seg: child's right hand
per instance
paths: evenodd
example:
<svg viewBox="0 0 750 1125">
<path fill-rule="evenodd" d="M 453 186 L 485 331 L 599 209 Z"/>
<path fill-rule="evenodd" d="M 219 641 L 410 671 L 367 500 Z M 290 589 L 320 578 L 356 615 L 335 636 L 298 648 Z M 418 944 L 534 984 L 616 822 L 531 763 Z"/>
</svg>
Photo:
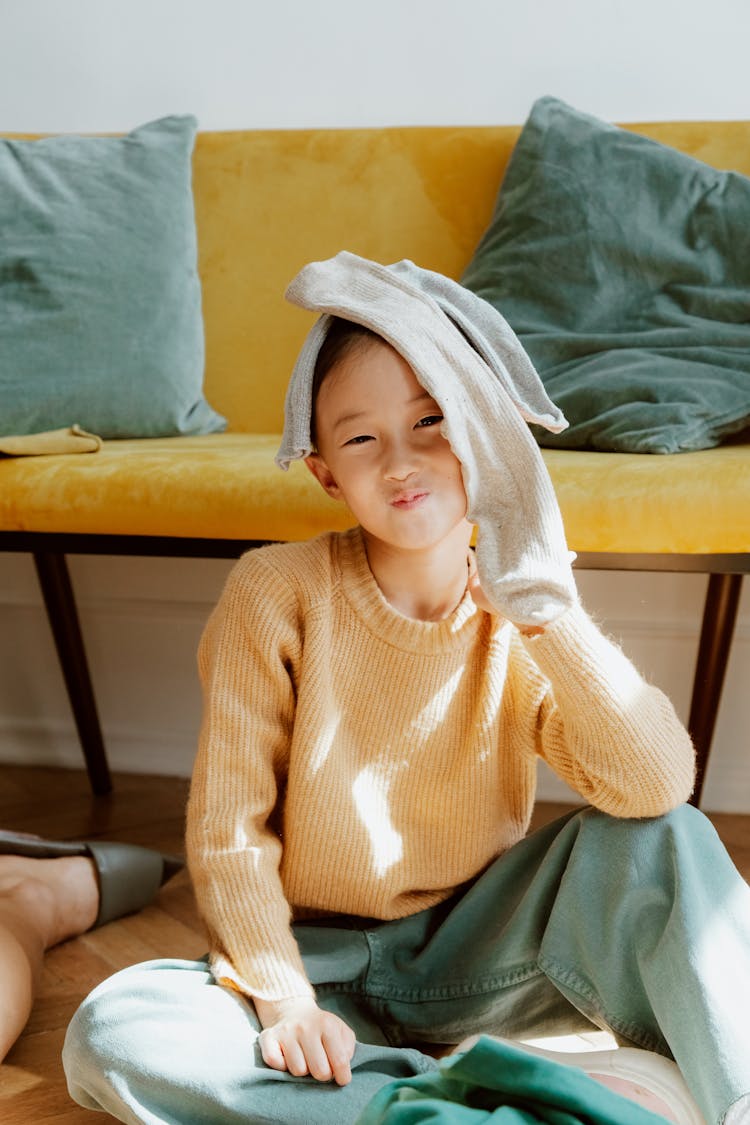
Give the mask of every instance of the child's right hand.
<svg viewBox="0 0 750 1125">
<path fill-rule="evenodd" d="M 255 1005 L 263 1030 L 258 1038 L 265 1064 L 274 1069 L 287 1070 L 294 1076 L 309 1075 L 320 1081 L 335 1080 L 340 1087 L 351 1082 L 351 1061 L 355 1047 L 355 1035 L 351 1028 L 337 1016 L 320 1008 L 312 998 L 293 998 L 288 1000 L 273 1002 L 256 999 Z"/>
</svg>

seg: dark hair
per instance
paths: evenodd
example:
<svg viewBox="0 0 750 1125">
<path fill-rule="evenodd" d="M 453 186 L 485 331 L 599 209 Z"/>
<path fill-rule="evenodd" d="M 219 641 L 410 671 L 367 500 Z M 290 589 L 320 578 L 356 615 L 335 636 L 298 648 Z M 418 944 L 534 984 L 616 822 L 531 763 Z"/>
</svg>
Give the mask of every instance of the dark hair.
<svg viewBox="0 0 750 1125">
<path fill-rule="evenodd" d="M 364 325 L 338 317 L 333 316 L 325 337 L 317 356 L 313 376 L 311 395 L 311 408 L 310 431 L 313 448 L 317 448 L 317 440 L 315 414 L 318 395 L 321 386 L 326 377 L 337 364 L 356 351 L 363 350 L 373 342 L 383 340 L 376 332 Z"/>
</svg>

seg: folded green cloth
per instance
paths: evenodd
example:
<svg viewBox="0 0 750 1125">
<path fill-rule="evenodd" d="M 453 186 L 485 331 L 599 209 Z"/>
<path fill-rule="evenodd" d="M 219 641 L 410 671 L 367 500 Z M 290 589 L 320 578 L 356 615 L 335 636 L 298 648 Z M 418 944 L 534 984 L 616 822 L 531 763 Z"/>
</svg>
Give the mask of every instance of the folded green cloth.
<svg viewBox="0 0 750 1125">
<path fill-rule="evenodd" d="M 357 1119 L 356 1125 L 478 1125 L 485 1123 L 508 1125 L 664 1125 L 666 1119 L 613 1092 L 575 1067 L 559 1063 L 482 1036 L 468 1052 L 443 1060 L 438 1070 L 392 1083 L 382 1088 Z"/>
</svg>

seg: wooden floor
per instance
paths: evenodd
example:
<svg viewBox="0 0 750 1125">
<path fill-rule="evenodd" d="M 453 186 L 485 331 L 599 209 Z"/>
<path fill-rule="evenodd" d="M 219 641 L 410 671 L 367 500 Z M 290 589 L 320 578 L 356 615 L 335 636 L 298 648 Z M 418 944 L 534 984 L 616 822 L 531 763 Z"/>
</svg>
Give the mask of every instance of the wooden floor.
<svg viewBox="0 0 750 1125">
<path fill-rule="evenodd" d="M 60 1125 L 93 1125 L 115 1120 L 105 1115 L 94 1116 L 69 1101 L 59 1058 L 66 1025 L 81 999 L 102 979 L 130 963 L 164 955 L 192 958 L 202 955 L 205 945 L 187 875 L 182 872 L 161 891 L 156 902 L 140 913 L 118 921 L 56 948 L 48 954 L 37 1001 L 28 1027 L 0 1069 L 0 1120 L 5 1125 L 31 1125 L 52 1120 Z M 187 781 L 118 774 L 112 796 L 92 799 L 84 773 L 34 768 L 0 766 L 0 826 L 60 839 L 109 838 L 147 845 L 169 852 L 181 852 Z M 711 817 L 742 874 L 750 882 L 750 818 L 724 814 Z M 562 813 L 569 806 L 541 804 L 535 812 L 534 827 Z"/>
</svg>

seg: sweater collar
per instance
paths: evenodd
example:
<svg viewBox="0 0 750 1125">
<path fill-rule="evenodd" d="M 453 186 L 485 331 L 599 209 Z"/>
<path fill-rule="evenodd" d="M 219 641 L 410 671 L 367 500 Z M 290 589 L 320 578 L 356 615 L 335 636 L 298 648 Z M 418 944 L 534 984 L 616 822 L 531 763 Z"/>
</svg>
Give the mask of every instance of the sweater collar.
<svg viewBox="0 0 750 1125">
<path fill-rule="evenodd" d="M 448 649 L 468 647 L 474 639 L 482 616 L 467 589 L 460 603 L 449 617 L 437 622 L 421 621 L 404 616 L 386 601 L 369 567 L 361 529 L 357 527 L 337 536 L 337 550 L 342 589 L 347 602 L 365 628 L 380 639 L 400 650 L 423 653 L 443 653 Z"/>
</svg>

